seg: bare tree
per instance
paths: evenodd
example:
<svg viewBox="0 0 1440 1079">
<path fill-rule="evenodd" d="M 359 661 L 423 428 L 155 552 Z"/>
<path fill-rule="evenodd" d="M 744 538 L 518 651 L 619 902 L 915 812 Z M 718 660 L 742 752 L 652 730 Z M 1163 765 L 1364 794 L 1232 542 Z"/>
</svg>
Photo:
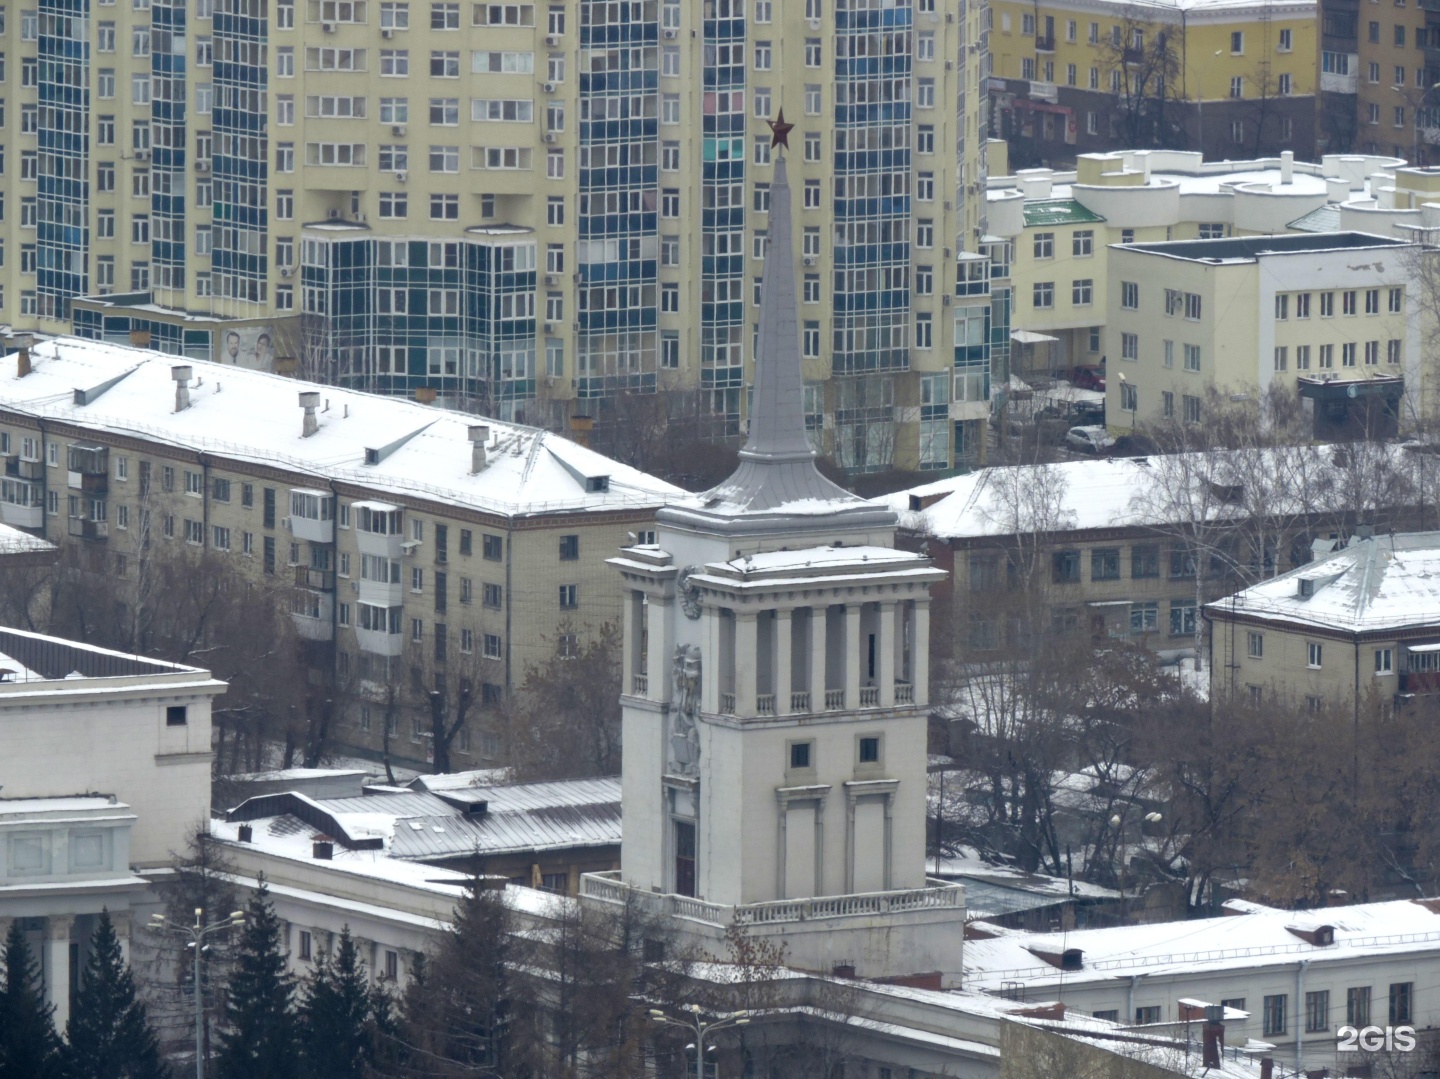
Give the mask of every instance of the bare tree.
<svg viewBox="0 0 1440 1079">
<path fill-rule="evenodd" d="M 1122 10 L 1120 24 L 1112 28 L 1112 36 L 1100 44 L 1101 65 L 1118 87 L 1115 104 L 1124 145 L 1135 148 L 1176 146 L 1178 133 L 1169 114 L 1172 102 L 1176 102 L 1181 64 L 1170 27 L 1152 21 L 1146 9 L 1132 6 Z"/>
</svg>

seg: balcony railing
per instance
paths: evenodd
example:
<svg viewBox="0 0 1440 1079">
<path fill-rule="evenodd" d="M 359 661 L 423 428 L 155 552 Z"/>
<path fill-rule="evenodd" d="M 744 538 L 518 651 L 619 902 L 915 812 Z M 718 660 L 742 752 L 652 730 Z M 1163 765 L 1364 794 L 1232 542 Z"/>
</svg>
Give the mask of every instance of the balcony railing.
<svg viewBox="0 0 1440 1079">
<path fill-rule="evenodd" d="M 644 674 L 632 674 L 632 694 L 638 696 L 648 696 L 648 676 Z"/>
<path fill-rule="evenodd" d="M 1055 40 L 1053 34 L 1046 35 L 1037 35 L 1035 39 L 1035 47 L 1037 52 L 1055 52 Z"/>
<path fill-rule="evenodd" d="M 845 704 L 844 699 L 845 694 L 843 689 L 826 689 L 824 697 L 825 707 L 826 711 L 843 709 Z"/>
<path fill-rule="evenodd" d="M 759 694 L 756 700 L 756 711 L 757 715 L 766 716 L 771 716 L 775 714 L 776 710 L 776 698 L 774 694 Z"/>
<path fill-rule="evenodd" d="M 722 692 L 720 695 L 720 703 L 719 710 L 721 714 L 734 715 L 736 710 L 736 695 L 732 692 Z"/>
<path fill-rule="evenodd" d="M 23 459 L 16 455 L 5 458 L 5 473 L 8 477 L 33 481 L 43 480 L 45 473 L 45 467 L 43 461 Z"/>
<path fill-rule="evenodd" d="M 68 521 L 68 536 L 99 541 L 108 539 L 108 523 L 103 521 L 95 521 L 71 517 Z"/>
<path fill-rule="evenodd" d="M 315 569 L 303 566 L 295 566 L 295 583 L 296 587 L 317 591 L 328 592 L 334 591 L 335 585 L 335 575 L 333 571 Z"/>
<path fill-rule="evenodd" d="M 791 711 L 797 713 L 810 712 L 810 693 L 807 691 L 791 692 Z"/>
<path fill-rule="evenodd" d="M 897 681 L 895 684 L 895 704 L 910 704 L 914 703 L 914 687 L 911 683 Z"/>
<path fill-rule="evenodd" d="M 859 707 L 878 707 L 879 703 L 879 687 L 861 687 L 859 693 Z"/>
</svg>

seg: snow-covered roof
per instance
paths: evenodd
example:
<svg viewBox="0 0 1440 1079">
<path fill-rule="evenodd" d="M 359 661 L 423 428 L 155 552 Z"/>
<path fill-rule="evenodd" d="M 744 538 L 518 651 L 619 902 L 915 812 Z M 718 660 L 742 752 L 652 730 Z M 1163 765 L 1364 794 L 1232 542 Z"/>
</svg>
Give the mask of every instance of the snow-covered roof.
<svg viewBox="0 0 1440 1079">
<path fill-rule="evenodd" d="M 45 539 L 0 522 L 0 556 L 44 552 L 53 552 L 58 550 L 56 546 Z"/>
<path fill-rule="evenodd" d="M 414 497 L 506 516 L 653 508 L 684 494 L 679 488 L 540 429 L 440 409 L 406 400 L 316 384 L 228 365 L 185 359 L 130 347 L 75 338 L 55 338 L 32 348 L 33 371 L 22 380 L 9 360 L 0 369 L 0 408 L 118 435 L 129 434 L 220 457 L 277 467 L 322 484 L 329 480 L 366 487 L 380 495 Z M 319 431 L 303 438 L 302 415 L 296 395 L 310 390 L 320 394 Z M 473 475 L 469 427 L 482 424 L 489 427 L 486 468 Z M 190 407 L 176 413 L 172 366 L 191 366 Z"/>
<path fill-rule="evenodd" d="M 187 682 L 194 682 L 197 675 L 208 681 L 208 672 L 199 668 L 104 648 L 58 637 L 0 626 L 0 668 L 10 673 L 0 681 L 0 687 L 21 683 L 44 682 L 83 682 L 94 679 L 179 676 Z"/>
<path fill-rule="evenodd" d="M 1440 914 L 1422 901 L 1399 900 L 1307 911 L 1289 911 L 1252 904 L 1232 907 L 1233 913 L 1222 917 L 1044 934 L 1010 930 L 976 923 L 993 937 L 966 940 L 963 959 L 965 984 L 974 989 L 999 992 L 1007 982 L 1023 982 L 1027 988 L 1114 980 L 1136 974 L 1158 975 L 1209 972 L 1293 963 L 1302 958 L 1317 963 L 1377 955 L 1440 951 Z M 1067 951 L 1080 951 L 1080 967 L 1063 972 L 1036 954 L 1058 955 Z M 1306 935 L 1325 940 L 1313 931 L 1327 926 L 1333 928 L 1333 943 L 1312 943 Z"/>
<path fill-rule="evenodd" d="M 1207 605 L 1206 611 L 1214 616 L 1275 619 L 1345 632 L 1431 630 L 1440 635 L 1440 532 L 1390 534 L 1355 540 L 1343 548 L 1306 565 L 1246 589 L 1233 596 Z"/>
<path fill-rule="evenodd" d="M 230 823 L 251 822 L 256 842 L 289 842 L 298 835 L 302 844 L 325 832 L 348 848 L 373 846 L 383 857 L 412 861 L 528 851 L 610 846 L 620 844 L 620 778 L 602 778 L 487 787 L 469 786 L 433 791 L 372 788 L 359 797 L 311 798 L 299 793 L 261 795 L 247 800 L 226 814 Z"/>
<path fill-rule="evenodd" d="M 48 817 L 82 815 L 88 817 L 100 816 L 133 819 L 131 807 L 108 796 L 84 795 L 29 798 L 0 799 L 0 820 L 7 824 Z"/>
</svg>

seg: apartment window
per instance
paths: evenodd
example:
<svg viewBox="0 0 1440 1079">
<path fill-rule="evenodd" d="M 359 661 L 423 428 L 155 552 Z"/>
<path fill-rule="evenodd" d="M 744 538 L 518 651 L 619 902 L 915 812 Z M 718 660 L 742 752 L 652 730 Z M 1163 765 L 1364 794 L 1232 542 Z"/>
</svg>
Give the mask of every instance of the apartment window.
<svg viewBox="0 0 1440 1079">
<path fill-rule="evenodd" d="M 1093 289 L 1093 279 L 1078 279 L 1072 282 L 1072 303 L 1077 306 L 1087 306 L 1092 303 Z"/>
<path fill-rule="evenodd" d="M 802 334 L 802 353 L 805 358 L 818 358 L 820 354 L 820 338 L 821 334 L 819 322 L 814 320 L 806 320 L 803 325 Z"/>
<path fill-rule="evenodd" d="M 1138 411 L 1138 389 L 1133 383 L 1123 382 L 1120 387 L 1120 403 L 1122 411 L 1134 412 Z"/>
<path fill-rule="evenodd" d="M 1048 259 L 1054 257 L 1054 233 L 1046 232 L 1033 234 L 1033 255 L 1035 259 Z"/>
<path fill-rule="evenodd" d="M 1289 52 L 1293 50 L 1293 31 L 1287 28 L 1279 31 L 1278 38 L 1278 51 L 1283 52 Z"/>
<path fill-rule="evenodd" d="M 934 125 L 918 125 L 916 136 L 916 153 L 928 155 L 934 153 Z M 810 156 L 810 136 L 807 135 L 806 152 L 806 160 L 818 162 L 820 158 L 819 147 L 819 135 L 814 136 L 814 157 Z"/>
<path fill-rule="evenodd" d="M 1247 655 L 1251 658 L 1263 658 L 1264 652 L 1264 637 L 1262 633 L 1252 632 L 1247 632 Z"/>
<path fill-rule="evenodd" d="M 1347 998 L 1346 1019 L 1348 1025 L 1360 1027 L 1370 1025 L 1371 1017 L 1371 987 L 1348 987 L 1346 994 Z"/>
<path fill-rule="evenodd" d="M 1052 557 L 1052 572 L 1053 580 L 1057 583 L 1077 583 L 1081 580 L 1080 561 L 1080 552 L 1076 550 L 1057 551 Z"/>
<path fill-rule="evenodd" d="M 1032 304 L 1035 309 L 1052 309 L 1054 304 L 1054 282 L 1035 282 L 1032 287 Z"/>
<path fill-rule="evenodd" d="M 1162 391 L 1161 395 L 1162 405 L 1162 417 L 1166 419 L 1173 419 L 1175 414 L 1175 399 L 1173 391 Z"/>
<path fill-rule="evenodd" d="M 559 586 L 559 605 L 562 610 L 572 610 L 578 608 L 578 584 L 564 584 Z"/>
<path fill-rule="evenodd" d="M 577 534 L 562 535 L 559 539 L 559 558 L 563 561 L 579 560 L 580 538 Z"/>
<path fill-rule="evenodd" d="M 1399 339 L 1391 339 L 1387 341 L 1387 363 L 1393 365 L 1401 363 L 1401 357 L 1402 341 Z"/>
<path fill-rule="evenodd" d="M 1353 342 L 1342 344 L 1342 367 L 1356 367 L 1357 344 Z"/>
<path fill-rule="evenodd" d="M 1121 333 L 1121 360 L 1138 361 L 1138 335 L 1131 333 Z"/>
<path fill-rule="evenodd" d="M 1201 419 L 1201 400 L 1198 396 L 1182 395 L 1183 422 L 1197 425 Z"/>
<path fill-rule="evenodd" d="M 757 41 L 755 45 L 754 58 L 754 66 L 757 71 L 771 71 L 772 45 L 771 41 Z"/>
<path fill-rule="evenodd" d="M 1328 1029 L 1329 991 L 1306 992 L 1305 1004 L 1306 1008 L 1305 1028 L 1307 1032 L 1320 1032 Z"/>
<path fill-rule="evenodd" d="M 1342 293 L 1342 314 L 1346 316 L 1354 316 L 1357 312 L 1357 294 L 1355 290 L 1347 290 Z"/>
<path fill-rule="evenodd" d="M 1139 303 L 1139 287 L 1137 282 L 1121 282 L 1121 307 L 1127 309 L 1138 309 Z"/>
<path fill-rule="evenodd" d="M 1118 548 L 1096 548 L 1091 551 L 1091 561 L 1092 565 L 1091 574 L 1093 581 L 1120 580 L 1120 552 Z"/>
<path fill-rule="evenodd" d="M 1267 1036 L 1283 1035 L 1286 1031 L 1286 1017 L 1287 995 L 1283 994 L 1267 995 L 1263 998 L 1263 1014 L 1262 1035 Z"/>
<path fill-rule="evenodd" d="M 430 220 L 458 220 L 459 197 L 455 194 L 431 194 L 430 199 Z"/>
<path fill-rule="evenodd" d="M 1321 292 L 1319 296 L 1320 317 L 1325 318 L 1334 316 L 1334 292 Z"/>
<path fill-rule="evenodd" d="M 1389 1025 L 1409 1024 L 1413 1022 L 1412 1004 L 1413 1000 L 1413 982 L 1407 982 L 1389 984 Z"/>
<path fill-rule="evenodd" d="M 1282 372 L 1287 369 L 1288 361 L 1288 350 L 1287 346 L 1276 346 L 1273 351 L 1273 366 L 1275 371 Z"/>
<path fill-rule="evenodd" d="M 934 224 L 933 219 L 918 219 L 916 229 L 916 246 L 920 248 L 934 248 Z"/>
</svg>

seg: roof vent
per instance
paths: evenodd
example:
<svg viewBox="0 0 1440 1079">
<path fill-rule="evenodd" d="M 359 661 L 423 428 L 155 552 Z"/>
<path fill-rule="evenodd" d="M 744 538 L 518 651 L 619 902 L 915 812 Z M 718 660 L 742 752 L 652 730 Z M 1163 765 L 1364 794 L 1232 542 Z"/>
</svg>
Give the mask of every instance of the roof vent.
<svg viewBox="0 0 1440 1079">
<path fill-rule="evenodd" d="M 188 365 L 177 365 L 172 367 L 172 378 L 176 385 L 175 412 L 185 411 L 190 406 L 189 384 L 194 370 Z"/>
<path fill-rule="evenodd" d="M 20 334 L 13 339 L 13 343 L 18 350 L 17 363 L 17 378 L 27 377 L 32 371 L 32 363 L 30 351 L 34 344 L 34 336 L 30 334 Z"/>
<path fill-rule="evenodd" d="M 1083 969 L 1083 950 L 1075 948 L 1069 948 L 1062 951 L 1051 951 L 1033 947 L 1025 949 L 1047 963 L 1063 971 L 1078 971 Z"/>
<path fill-rule="evenodd" d="M 253 827 L 248 824 L 241 824 L 237 830 L 237 837 L 239 842 L 248 843 L 253 842 Z"/>
<path fill-rule="evenodd" d="M 465 815 L 472 817 L 485 817 L 488 813 L 488 800 L 478 800 L 467 804 L 465 808 Z"/>
<path fill-rule="evenodd" d="M 469 425 L 468 430 L 469 441 L 472 445 L 472 451 L 471 474 L 477 474 L 485 469 L 487 462 L 486 445 L 490 436 L 490 427 L 486 425 Z"/>
<path fill-rule="evenodd" d="M 313 857 L 318 860 L 333 860 L 334 845 L 332 840 L 327 839 L 318 839 L 313 842 Z"/>
<path fill-rule="evenodd" d="M 318 432 L 318 426 L 317 410 L 320 404 L 320 394 L 316 391 L 301 391 L 299 395 L 299 403 L 304 412 L 302 428 L 302 437 L 308 438 Z"/>
<path fill-rule="evenodd" d="M 1287 931 L 1303 940 L 1317 947 L 1329 946 L 1334 944 L 1334 927 L 1330 925 L 1319 925 L 1314 927 L 1286 926 Z"/>
</svg>

